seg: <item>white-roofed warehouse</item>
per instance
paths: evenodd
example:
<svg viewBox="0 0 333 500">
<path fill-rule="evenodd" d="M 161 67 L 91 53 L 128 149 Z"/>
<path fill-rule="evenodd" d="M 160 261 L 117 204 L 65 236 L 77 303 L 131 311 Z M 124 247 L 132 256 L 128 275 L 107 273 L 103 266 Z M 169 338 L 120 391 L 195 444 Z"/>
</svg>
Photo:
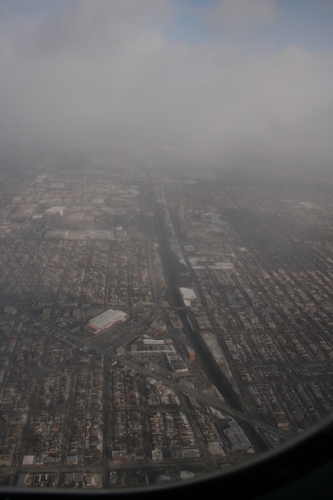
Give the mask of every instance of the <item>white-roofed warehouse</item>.
<svg viewBox="0 0 333 500">
<path fill-rule="evenodd" d="M 109 328 L 119 321 L 123 322 L 127 319 L 128 315 L 122 311 L 110 309 L 94 318 L 89 322 L 88 326 L 94 330 L 96 334 L 101 332 L 108 328 Z"/>
</svg>

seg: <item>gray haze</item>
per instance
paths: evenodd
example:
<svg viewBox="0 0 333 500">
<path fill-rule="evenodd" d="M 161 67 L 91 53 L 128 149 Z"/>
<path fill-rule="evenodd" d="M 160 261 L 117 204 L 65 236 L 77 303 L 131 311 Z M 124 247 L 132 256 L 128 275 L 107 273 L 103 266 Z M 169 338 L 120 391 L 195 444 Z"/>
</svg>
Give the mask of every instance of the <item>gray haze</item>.
<svg viewBox="0 0 333 500">
<path fill-rule="evenodd" d="M 301 18 L 296 2 L 249 0 L 202 1 L 130 0 L 49 0 L 0 0 L 1 16 L 1 66 L 0 97 L 1 139 L 34 144 L 52 145 L 57 148 L 92 149 L 107 154 L 113 144 L 143 144 L 170 151 L 183 161 L 203 166 L 278 168 L 330 169 L 332 165 L 333 85 L 333 42 L 327 26 L 333 22 L 332 2 L 315 1 L 316 10 L 307 1 Z"/>
</svg>

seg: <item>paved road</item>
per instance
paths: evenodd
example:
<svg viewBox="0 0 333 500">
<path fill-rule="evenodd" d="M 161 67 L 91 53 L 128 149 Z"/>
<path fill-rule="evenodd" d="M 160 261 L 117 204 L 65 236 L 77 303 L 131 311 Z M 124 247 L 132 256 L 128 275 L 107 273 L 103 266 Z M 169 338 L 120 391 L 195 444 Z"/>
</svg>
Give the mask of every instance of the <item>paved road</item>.
<svg viewBox="0 0 333 500">
<path fill-rule="evenodd" d="M 85 338 L 79 337 L 55 325 L 53 325 L 20 306 L 20 307 L 15 306 L 17 310 L 39 323 L 44 325 L 56 332 L 62 334 L 58 339 L 59 341 L 68 339 L 78 345 L 86 346 L 110 359 L 115 360 L 124 365 L 135 370 L 143 375 L 157 380 L 176 391 L 180 391 L 185 394 L 203 402 L 209 406 L 213 407 L 220 410 L 226 414 L 250 424 L 254 427 L 263 430 L 284 440 L 291 438 L 287 433 L 267 424 L 260 419 L 246 413 L 236 410 L 225 403 L 193 389 L 184 388 L 178 381 L 168 378 L 166 373 L 157 372 L 139 364 L 124 356 L 120 356 L 114 351 L 110 351 L 99 345 L 97 341 L 89 340 Z M 1 302 L 1 306 L 12 305 L 8 303 L 5 304 Z M 145 327 L 140 327 L 140 332 Z"/>
</svg>

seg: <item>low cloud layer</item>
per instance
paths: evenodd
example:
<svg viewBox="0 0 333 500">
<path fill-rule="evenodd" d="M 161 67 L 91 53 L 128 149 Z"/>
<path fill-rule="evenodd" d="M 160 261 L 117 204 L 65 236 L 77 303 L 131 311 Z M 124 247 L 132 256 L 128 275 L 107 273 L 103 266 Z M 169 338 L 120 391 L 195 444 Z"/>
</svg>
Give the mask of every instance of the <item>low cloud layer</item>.
<svg viewBox="0 0 333 500">
<path fill-rule="evenodd" d="M 296 37 L 291 43 L 284 43 L 276 28 L 282 25 L 285 2 L 249 0 L 203 2 L 155 0 L 126 0 L 38 1 L 0 0 L 1 14 L 1 69 L 0 92 L 1 139 L 16 136 L 18 140 L 43 141 L 62 147 L 84 148 L 89 147 L 106 152 L 114 141 L 172 148 L 180 158 L 206 165 L 276 168 L 331 168 L 333 155 L 331 133 L 333 122 L 333 46 L 312 46 L 312 41 Z M 185 20 L 192 20 L 191 28 Z"/>
</svg>

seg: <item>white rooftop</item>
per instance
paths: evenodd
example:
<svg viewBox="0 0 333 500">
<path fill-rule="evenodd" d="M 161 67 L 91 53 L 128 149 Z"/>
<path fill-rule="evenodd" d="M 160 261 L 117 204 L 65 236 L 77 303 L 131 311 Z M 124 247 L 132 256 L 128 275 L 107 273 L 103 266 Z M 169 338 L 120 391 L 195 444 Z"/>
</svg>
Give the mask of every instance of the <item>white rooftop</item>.
<svg viewBox="0 0 333 500">
<path fill-rule="evenodd" d="M 98 330 L 102 330 L 106 328 L 116 322 L 120 320 L 124 320 L 127 316 L 127 314 L 122 311 L 110 309 L 92 319 L 89 323 L 89 325 Z"/>
</svg>

